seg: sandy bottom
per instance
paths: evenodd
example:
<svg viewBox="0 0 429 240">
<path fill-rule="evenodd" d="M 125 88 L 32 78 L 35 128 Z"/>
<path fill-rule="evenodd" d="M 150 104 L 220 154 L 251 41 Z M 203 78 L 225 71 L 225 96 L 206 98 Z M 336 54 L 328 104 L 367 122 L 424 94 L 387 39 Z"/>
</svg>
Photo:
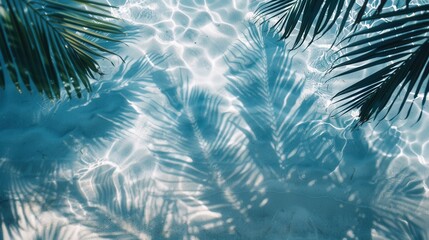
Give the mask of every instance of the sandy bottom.
<svg viewBox="0 0 429 240">
<path fill-rule="evenodd" d="M 112 14 L 122 19 L 128 31 L 127 43 L 110 47 L 126 59 L 125 65 L 113 56 L 114 67 L 108 61 L 100 62 L 105 74 L 93 83 L 94 91 L 81 99 L 63 100 L 53 103 L 39 96 L 26 93 L 20 95 L 10 88 L 0 94 L 0 235 L 7 239 L 175 239 L 429 239 L 429 139 L 429 112 L 424 111 L 422 121 L 415 123 L 399 119 L 365 126 L 352 131 L 355 113 L 332 118 L 329 98 L 342 81 L 325 83 L 323 75 L 331 60 L 329 47 L 322 38 L 305 52 L 299 50 L 288 55 L 287 48 L 264 24 L 253 24 L 252 11 L 257 4 L 247 0 L 109 0 L 119 9 L 112 9 Z"/>
</svg>

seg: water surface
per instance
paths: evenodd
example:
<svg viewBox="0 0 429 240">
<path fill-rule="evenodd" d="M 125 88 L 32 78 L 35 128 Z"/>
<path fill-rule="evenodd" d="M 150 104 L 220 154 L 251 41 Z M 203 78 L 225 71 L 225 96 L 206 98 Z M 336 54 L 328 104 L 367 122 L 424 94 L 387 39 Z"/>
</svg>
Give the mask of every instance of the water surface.
<svg viewBox="0 0 429 240">
<path fill-rule="evenodd" d="M 332 117 L 331 99 L 336 89 L 348 83 L 343 79 L 327 82 L 324 74 L 332 61 L 329 36 L 321 39 L 306 50 L 287 51 L 288 47 L 266 24 L 255 23 L 252 13 L 258 2 L 242 0 L 118 0 L 109 2 L 120 7 L 111 11 L 128 30 L 126 44 L 108 46 L 126 59 L 125 64 L 113 56 L 114 67 L 107 61 L 99 61 L 105 73 L 93 82 L 94 91 L 81 99 L 63 100 L 53 103 L 37 95 L 17 94 L 14 89 L 8 89 L 0 95 L 0 181 L 1 203 L 0 211 L 1 235 L 6 239 L 331 239 L 429 239 L 428 185 L 429 181 L 429 116 L 426 110 L 421 121 L 414 124 L 400 119 L 368 124 L 353 130 L 356 113 Z"/>
</svg>

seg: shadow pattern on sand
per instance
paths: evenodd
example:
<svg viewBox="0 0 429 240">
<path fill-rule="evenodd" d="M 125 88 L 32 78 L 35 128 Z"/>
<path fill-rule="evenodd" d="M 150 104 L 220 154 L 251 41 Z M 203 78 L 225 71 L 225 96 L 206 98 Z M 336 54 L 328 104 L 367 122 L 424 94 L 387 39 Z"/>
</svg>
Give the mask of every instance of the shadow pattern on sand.
<svg viewBox="0 0 429 240">
<path fill-rule="evenodd" d="M 42 213 L 62 209 L 66 203 L 75 197 L 69 195 L 74 191 L 78 168 L 92 150 L 102 148 L 115 139 L 125 137 L 123 129 L 132 126 L 134 121 L 138 114 L 131 103 L 136 92 L 140 93 L 145 92 L 143 81 L 147 70 L 152 67 L 145 59 L 134 63 L 131 67 L 120 65 L 112 79 L 100 79 L 93 82 L 94 93 L 86 96 L 82 99 L 75 99 L 71 101 L 63 99 L 53 103 L 39 96 L 26 93 L 18 94 L 12 87 L 4 91 L 1 96 L 0 113 L 1 134 L 0 143 L 0 191 L 1 195 L 0 214 L 0 235 L 4 238 L 27 238 L 19 232 L 32 232 L 28 229 L 39 229 Z M 55 223 L 55 228 L 64 228 L 63 224 Z M 54 226 L 49 223 L 47 228 Z M 125 73 L 124 68 L 130 70 Z"/>
<path fill-rule="evenodd" d="M 428 222 L 428 213 L 422 210 L 428 206 L 423 181 L 414 168 L 395 160 L 401 139 L 389 130 L 381 135 L 383 152 L 369 146 L 362 131 L 349 129 L 354 119 L 332 118 L 321 109 L 317 95 L 307 91 L 306 81 L 294 71 L 294 60 L 286 50 L 286 46 L 267 26 L 249 24 L 248 31 L 224 56 L 229 69 L 225 74 L 229 81 L 224 91 L 214 92 L 192 83 L 192 74 L 185 69 L 171 73 L 168 68 L 158 67 L 169 58 L 152 55 L 119 66 L 111 78 L 94 83 L 95 92 L 82 102 L 60 102 L 53 107 L 30 96 L 1 95 L 2 136 L 11 136 L 0 140 L 1 205 L 0 222 L 3 236 L 42 239 L 327 239 L 428 239 L 428 232 L 424 227 Z M 23 110 L 9 109 L 8 101 L 23 101 Z M 28 129 L 25 136 L 15 136 L 14 130 Z M 19 146 L 25 146 L 25 151 L 20 150 Z"/>
</svg>

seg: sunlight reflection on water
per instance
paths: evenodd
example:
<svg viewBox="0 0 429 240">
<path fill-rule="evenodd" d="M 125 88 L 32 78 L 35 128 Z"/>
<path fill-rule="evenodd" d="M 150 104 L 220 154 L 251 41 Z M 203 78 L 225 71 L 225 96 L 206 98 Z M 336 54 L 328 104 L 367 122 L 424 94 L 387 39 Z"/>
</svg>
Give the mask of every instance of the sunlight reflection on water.
<svg viewBox="0 0 429 240">
<path fill-rule="evenodd" d="M 101 63 L 106 74 L 94 82 L 94 91 L 83 100 L 62 101 L 55 104 L 25 96 L 17 96 L 10 90 L 2 98 L 0 109 L 2 126 L 6 126 L 0 139 L 0 172 L 7 183 L 0 183 L 0 189 L 10 198 L 31 192 L 30 203 L 22 202 L 26 207 L 14 214 L 27 218 L 36 228 L 26 225 L 9 233 L 3 230 L 5 238 L 18 239 L 18 231 L 22 237 L 48 236 L 51 229 L 60 229 L 74 239 L 285 239 L 427 239 L 429 219 L 428 184 L 429 168 L 428 112 L 423 112 L 423 120 L 413 125 L 400 120 L 369 124 L 355 130 L 351 129 L 355 115 L 331 116 L 333 92 L 349 83 L 342 79 L 329 81 L 324 74 L 334 59 L 329 48 L 332 35 L 315 43 L 304 52 L 300 49 L 287 55 L 286 45 L 266 29 L 266 25 L 250 23 L 254 2 L 245 0 L 224 1 L 208 0 L 109 0 L 111 4 L 120 6 L 111 12 L 126 25 L 139 26 L 129 34 L 131 41 L 114 49 L 127 59 L 124 65 L 117 58 L 113 67 L 106 61 Z M 45 170 L 33 176 L 28 168 Z M 13 104 L 18 101 L 27 102 L 18 108 Z M 19 182 L 15 175 L 29 180 Z M 26 146 L 24 151 L 12 146 Z M 32 119 L 30 123 L 16 119 Z"/>
</svg>

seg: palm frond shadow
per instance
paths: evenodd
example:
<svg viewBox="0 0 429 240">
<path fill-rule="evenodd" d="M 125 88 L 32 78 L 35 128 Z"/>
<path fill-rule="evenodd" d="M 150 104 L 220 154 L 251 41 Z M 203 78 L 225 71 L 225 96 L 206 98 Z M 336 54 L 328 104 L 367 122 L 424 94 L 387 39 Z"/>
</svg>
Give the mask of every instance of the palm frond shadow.
<svg viewBox="0 0 429 240">
<path fill-rule="evenodd" d="M 268 24 L 263 24 L 260 29 L 251 24 L 243 42 L 234 46 L 227 55 L 226 62 L 229 67 L 229 71 L 226 75 L 230 82 L 226 89 L 238 100 L 238 107 L 241 115 L 250 128 L 247 134 L 250 141 L 249 148 L 253 157 L 260 167 L 273 167 L 279 170 L 283 168 L 287 157 L 291 151 L 288 151 L 289 146 L 284 140 L 299 134 L 302 129 L 298 126 L 301 120 L 312 114 L 310 110 L 317 98 L 310 96 L 302 100 L 301 93 L 305 84 L 291 71 L 292 60 L 285 52 L 286 44 L 282 41 L 276 41 L 277 34 L 269 29 Z M 298 109 L 296 105 L 300 100 L 304 101 Z"/>
<path fill-rule="evenodd" d="M 73 228 L 78 225 L 85 234 L 81 239 L 149 239 L 153 236 L 162 236 L 162 231 L 168 231 L 167 227 L 173 227 L 168 216 L 177 216 L 174 211 L 174 202 L 165 200 L 154 202 L 151 193 L 156 192 L 150 174 L 153 169 L 154 158 L 147 152 L 143 151 L 132 153 L 133 144 L 123 140 L 114 142 L 111 146 L 112 152 L 103 159 L 95 160 L 94 156 L 87 156 L 72 181 L 65 182 L 64 187 L 68 190 L 64 200 L 54 211 L 68 220 L 61 227 Z M 123 158 L 125 150 L 129 154 L 129 158 Z M 48 224 L 46 232 L 50 230 Z M 177 233 L 172 237 L 178 237 Z"/>
<path fill-rule="evenodd" d="M 66 215 L 72 224 L 81 224 L 91 232 L 100 238 L 107 239 L 148 239 L 149 227 L 144 224 L 146 192 L 141 192 L 141 190 L 145 190 L 147 186 L 143 187 L 140 182 L 132 184 L 127 177 L 127 172 L 117 166 L 108 162 L 104 162 L 87 170 L 73 186 L 73 191 L 71 195 L 73 201 L 73 208 L 79 210 L 78 214 L 65 211 L 61 212 Z"/>
<path fill-rule="evenodd" d="M 164 100 L 152 102 L 146 111 L 156 120 L 151 122 L 151 135 L 152 142 L 149 149 L 157 159 L 157 163 L 159 174 L 158 180 L 169 189 L 174 189 L 172 197 L 180 197 L 190 218 L 190 223 L 197 228 L 189 233 L 210 237 L 213 232 L 227 236 L 234 234 L 234 226 L 239 222 L 248 221 L 250 204 L 259 203 L 263 201 L 261 192 L 255 188 L 261 180 L 261 176 L 253 164 L 247 161 L 248 155 L 243 147 L 244 135 L 235 124 L 237 120 L 233 114 L 221 110 L 228 106 L 224 99 L 203 89 L 189 84 L 186 74 L 182 75 L 178 83 L 171 79 L 167 73 L 163 71 L 154 72 L 154 82 L 164 96 Z M 208 216 L 208 222 L 199 220 L 200 213 Z M 209 231 L 202 232 L 204 225 L 211 226 Z M 219 228 L 219 232 L 212 230 Z M 180 184 L 180 189 L 175 185 Z M 241 216 L 237 220 L 236 216 Z"/>
<path fill-rule="evenodd" d="M 305 96 L 303 80 L 296 77 L 291 70 L 293 60 L 287 56 L 285 43 L 277 41 L 276 33 L 266 25 L 256 26 L 251 24 L 244 40 L 233 47 L 225 59 L 230 69 L 226 76 L 231 81 L 227 88 L 236 99 L 236 106 L 246 125 L 241 127 L 248 138 L 248 149 L 250 158 L 260 169 L 264 177 L 263 186 L 267 186 L 265 198 L 269 200 L 262 210 L 267 215 L 272 217 L 272 221 L 281 222 L 289 227 L 282 229 L 268 228 L 258 237 L 265 238 L 273 238 L 280 236 L 314 238 L 312 237 L 339 238 L 345 237 L 351 225 L 355 236 L 365 239 L 371 238 L 371 230 L 374 225 L 380 230 L 389 225 L 380 221 L 380 212 L 368 208 L 367 204 L 372 206 L 373 200 L 366 197 L 380 191 L 364 179 L 371 179 L 371 175 L 386 175 L 387 167 L 376 167 L 376 160 L 381 156 L 362 141 L 362 133 L 358 131 L 350 132 L 345 130 L 353 122 L 335 122 L 316 110 L 318 104 L 316 95 Z M 396 196 L 403 201 L 407 201 L 414 207 L 425 197 L 421 194 L 415 198 Z M 334 231 L 326 224 L 334 210 L 336 215 L 331 222 L 337 226 Z M 394 156 L 396 148 L 384 148 L 383 154 Z M 393 138 L 386 145 L 395 147 L 397 138 Z M 401 208 L 402 213 L 412 213 L 411 208 Z M 422 223 L 417 221 L 418 231 L 422 232 Z M 400 211 L 391 213 L 390 217 L 397 217 Z M 269 212 L 271 209 L 281 209 L 277 212 Z M 388 181 L 378 187 L 388 186 Z M 380 201 L 374 207 L 383 206 Z M 350 215 L 350 212 L 357 212 L 361 214 Z M 393 159 L 385 159 L 384 163 Z M 402 193 L 396 191 L 393 195 Z M 313 199 L 318 199 L 315 205 Z M 346 180 L 347 188 L 343 185 Z M 337 222 L 348 223 L 343 225 Z"/>
<path fill-rule="evenodd" d="M 429 236 L 429 232 L 423 227 L 428 224 L 429 214 L 427 211 L 421 210 L 422 206 L 427 206 L 429 200 L 425 197 L 426 191 L 425 184 L 422 177 L 418 172 L 424 166 L 416 165 L 402 164 L 397 162 L 383 161 L 379 168 L 386 172 L 390 172 L 390 175 L 380 172 L 374 175 L 372 181 L 379 183 L 376 190 L 377 194 L 373 200 L 376 204 L 374 204 L 374 228 L 379 236 L 388 239 L 427 239 Z"/>
<path fill-rule="evenodd" d="M 185 236 L 214 236 L 215 229 L 221 229 L 226 236 L 233 236 L 233 229 L 226 226 L 233 226 L 235 221 L 245 221 L 247 208 L 251 198 L 255 195 L 251 190 L 258 177 L 257 173 L 250 171 L 245 159 L 240 142 L 244 135 L 234 131 L 231 114 L 221 112 L 221 107 L 225 104 L 221 98 L 199 88 L 189 86 L 185 80 L 183 88 L 181 82 L 174 82 L 166 72 L 159 70 L 152 72 L 153 81 L 147 85 L 151 90 L 146 95 L 143 111 L 149 115 L 147 128 L 149 128 L 148 136 L 151 140 L 147 150 L 123 159 L 110 155 L 104 160 L 91 163 L 79 173 L 79 180 L 69 188 L 72 189 L 73 209 L 82 212 L 76 215 L 68 211 L 63 212 L 74 223 L 83 224 L 98 236 L 103 238 L 144 239 L 151 237 L 158 239 L 174 239 Z M 119 143 L 111 151 L 123 152 L 122 147 L 131 153 L 133 146 Z M 146 171 L 141 164 L 152 162 Z M 252 201 L 263 201 L 254 197 Z M 244 217 L 236 219 L 237 214 Z M 105 223 L 101 229 L 100 222 Z"/>
<path fill-rule="evenodd" d="M 340 132 L 334 126 L 344 127 L 341 123 L 327 122 L 323 115 L 314 110 L 317 104 L 317 97 L 303 95 L 304 85 L 288 69 L 292 63 L 284 58 L 284 43 L 278 42 L 268 27 L 251 26 L 249 36 L 232 50 L 235 56 L 226 59 L 235 78 L 229 75 L 231 82 L 227 89 L 237 98 L 235 107 L 239 110 L 238 114 L 230 110 L 231 106 L 224 98 L 190 83 L 186 73 L 172 78 L 166 70 L 153 71 L 147 83 L 146 101 L 142 111 L 148 114 L 147 125 L 150 141 L 147 151 L 134 153 L 121 164 L 102 162 L 94 167 L 88 167 L 85 176 L 81 177 L 75 195 L 82 196 L 83 210 L 91 217 L 75 220 L 84 223 L 100 237 L 130 239 L 152 237 L 159 239 L 173 239 L 183 237 L 237 239 L 270 239 L 278 237 L 312 237 L 339 238 L 346 237 L 351 228 L 355 236 L 364 239 L 371 238 L 371 229 L 378 229 L 381 235 L 390 236 L 391 232 L 385 230 L 390 223 L 387 219 L 394 218 L 413 209 L 405 207 L 393 212 L 382 211 L 384 201 L 372 197 L 393 187 L 397 189 L 391 192 L 392 199 L 409 203 L 414 208 L 424 196 L 420 194 L 400 196 L 404 192 L 413 192 L 414 187 L 407 187 L 408 182 L 394 183 L 387 181 L 375 188 L 373 183 L 365 181 L 370 175 L 385 176 L 388 166 L 376 167 L 376 161 L 380 156 L 362 141 L 362 132 Z M 410 223 L 410 230 L 402 232 L 403 236 L 420 236 L 422 223 L 416 220 Z M 150 165 L 144 174 L 142 162 Z M 103 229 L 98 226 L 100 222 L 107 223 Z M 124 152 L 115 147 L 112 152 Z M 122 146 L 130 152 L 132 147 Z M 336 224 L 337 228 L 331 229 L 332 224 Z M 389 145 L 395 145 L 395 138 Z M 366 156 L 357 159 L 352 156 Z M 276 132 L 286 132 L 282 136 Z"/>
<path fill-rule="evenodd" d="M 375 166 L 375 160 L 378 156 L 366 145 L 358 141 L 361 137 L 358 131 L 351 133 L 358 136 L 341 136 L 337 139 L 331 139 L 339 133 L 332 125 L 321 120 L 321 114 L 313 112 L 317 99 L 302 96 L 303 86 L 297 79 L 289 78 L 294 74 L 282 74 L 289 62 L 276 61 L 282 45 L 270 33 L 251 26 L 254 42 L 242 44 L 250 49 L 234 50 L 242 59 L 229 59 L 236 79 L 231 79 L 231 85 L 241 86 L 249 93 L 239 92 L 232 86 L 227 87 L 237 98 L 240 116 L 227 110 L 231 107 L 222 97 L 190 84 L 185 74 L 174 79 L 164 70 L 152 72 L 153 80 L 144 111 L 149 115 L 148 122 L 150 142 L 148 149 L 147 161 L 156 161 L 151 176 L 143 180 L 130 182 L 133 177 L 126 178 L 123 171 L 111 165 L 104 165 L 83 179 L 93 179 L 91 185 L 83 181 L 81 191 L 93 194 L 84 198 L 100 204 L 96 209 L 110 209 L 94 219 L 92 229 L 99 221 L 114 222 L 105 229 L 98 229 L 100 236 L 129 238 L 155 235 L 157 239 L 173 239 L 179 236 L 205 238 L 221 236 L 225 239 L 238 238 L 272 238 L 280 236 L 301 237 L 305 236 L 345 237 L 351 225 L 357 237 L 370 238 L 372 228 L 378 215 L 366 206 L 372 201 L 366 196 L 374 196 L 376 191 L 371 183 L 360 182 L 373 173 L 386 171 Z M 278 118 L 279 112 L 286 122 L 280 127 L 289 130 L 288 134 L 278 137 L 278 141 L 287 146 L 279 149 L 280 155 L 274 150 L 275 131 L 272 126 L 253 120 L 258 116 L 260 121 L 269 121 L 264 118 L 270 115 Z M 263 86 L 254 83 L 259 75 L 251 76 L 268 66 L 274 69 L 283 66 L 282 70 L 258 79 L 269 86 L 289 86 L 283 90 L 289 93 L 277 93 L 273 87 L 263 94 Z M 263 56 L 247 54 L 264 50 L 266 46 L 270 54 Z M 340 221 L 348 223 L 332 231 L 329 226 Z M 368 155 L 367 159 L 343 160 L 360 154 Z M 343 187 L 343 180 L 357 182 L 349 187 Z M 266 95 L 271 96 L 265 101 L 253 101 Z M 97 186 L 96 182 L 100 183 L 96 190 L 88 190 L 89 186 Z M 269 109 L 267 102 L 280 107 Z M 362 160 L 367 162 L 364 169 L 360 168 Z M 367 190 L 359 190 L 360 185 L 365 185 Z M 332 211 L 338 212 L 338 216 L 332 217 Z M 381 223 L 378 228 L 383 228 L 387 223 Z M 290 92 L 301 97 L 289 96 Z M 245 88 L 246 83 L 254 87 Z M 351 212 L 360 214 L 356 218 Z M 246 74 L 237 74 L 246 70 Z M 116 180 L 124 177 L 128 180 Z M 324 210 L 320 210 L 320 205 L 324 206 Z M 333 223 L 326 223 L 329 218 Z M 352 196 L 354 201 L 347 200 Z M 247 65 L 239 62 L 246 61 Z M 313 202 L 317 199 L 318 205 Z"/>
<path fill-rule="evenodd" d="M 3 232 L 3 227 L 0 231 L 2 238 L 6 236 L 13 236 L 14 233 L 19 232 L 20 226 L 20 222 L 28 222 L 28 216 L 36 214 L 37 210 L 33 208 L 26 208 L 25 205 L 41 204 L 45 203 L 38 198 L 50 199 L 44 192 L 45 187 L 55 187 L 44 181 L 37 181 L 36 183 L 31 179 L 26 179 L 26 177 L 33 175 L 36 180 L 40 174 L 31 174 L 28 168 L 16 166 L 6 159 L 1 159 L 0 167 L 1 179 L 0 189 L 2 198 L 0 204 L 0 224 L 4 225 L 6 230 L 7 231 Z M 51 173 L 47 173 L 48 177 L 56 177 Z"/>
<path fill-rule="evenodd" d="M 277 41 L 278 35 L 265 24 L 260 27 L 250 24 L 249 29 L 243 41 L 234 46 L 225 59 L 230 71 L 226 75 L 230 82 L 226 89 L 236 98 L 236 105 L 247 127 L 243 127 L 249 142 L 247 146 L 251 160 L 256 164 L 263 174 L 264 180 L 271 192 L 265 195 L 269 201 L 265 206 L 260 206 L 260 212 L 265 212 L 265 218 L 271 218 L 275 221 L 284 221 L 284 224 L 294 224 L 295 209 L 291 209 L 278 201 L 296 204 L 301 200 L 293 194 L 298 194 L 319 196 L 324 191 L 317 191 L 307 185 L 313 182 L 314 188 L 333 182 L 331 178 L 326 178 L 339 164 L 342 156 L 336 156 L 334 152 L 341 152 L 332 150 L 335 146 L 335 141 L 330 142 L 329 123 L 324 125 L 322 115 L 316 111 L 317 97 L 303 94 L 304 86 L 304 81 L 292 72 L 292 59 L 288 56 L 285 50 L 287 46 L 283 41 Z M 269 227 L 258 237 L 264 237 L 270 233 L 272 237 L 287 233 L 280 230 Z M 298 223 L 310 228 L 307 238 L 312 234 L 320 234 L 316 228 L 305 223 Z M 296 237 L 293 229 L 289 229 L 288 237 Z M 269 212 L 277 208 L 283 208 L 278 212 Z M 305 197 L 301 197 L 303 202 L 307 201 Z M 323 142 L 324 135 L 329 135 Z"/>
<path fill-rule="evenodd" d="M 154 235 L 159 239 L 173 239 L 183 235 L 184 231 L 176 230 L 184 227 L 186 220 L 179 218 L 177 201 L 158 197 L 160 193 L 158 183 L 151 177 L 155 160 L 149 152 L 140 150 L 133 155 L 134 143 L 126 142 L 127 135 L 118 138 L 123 140 L 110 143 L 111 152 L 101 159 L 97 159 L 97 154 L 88 153 L 83 159 L 79 170 L 75 176 L 75 180 L 65 185 L 69 191 L 68 205 L 58 209 L 59 214 L 67 217 L 69 225 L 80 225 L 99 238 L 108 239 L 147 239 Z M 155 68 L 152 68 L 152 64 L 157 65 L 164 57 L 150 56 L 142 62 L 151 63 L 149 69 L 146 65 L 142 68 L 140 64 L 136 64 L 136 68 L 124 68 L 127 70 L 125 76 L 118 78 L 118 76 L 114 77 L 122 85 L 129 86 L 135 93 L 127 95 L 127 99 L 135 103 L 135 107 L 143 109 L 148 95 L 153 92 L 156 87 L 151 77 Z M 143 83 L 144 88 L 137 88 L 127 81 L 127 76 L 135 78 L 137 73 L 143 70 L 145 78 L 138 80 Z M 163 192 L 163 197 L 171 195 Z M 124 159 L 125 151 L 129 157 Z M 147 143 L 142 137 L 143 145 Z M 135 98 L 129 97 L 135 94 Z M 177 231 L 168 230 L 171 228 Z"/>
<path fill-rule="evenodd" d="M 94 239 L 94 235 L 91 235 L 91 232 L 85 231 L 78 227 L 74 226 L 71 227 L 67 222 L 63 222 L 59 222 L 51 223 L 45 227 L 37 229 L 38 230 L 33 239 L 36 240 L 52 240 L 61 239 L 65 240 L 84 239 Z"/>
<path fill-rule="evenodd" d="M 272 168 L 276 176 L 281 177 L 294 164 L 304 164 L 290 159 L 303 158 L 315 160 L 305 164 L 322 167 L 327 171 L 333 171 L 341 160 L 337 158 L 329 158 L 327 148 L 322 144 L 309 144 L 315 137 L 323 139 L 329 125 L 323 123 L 323 115 L 315 109 L 318 99 L 317 95 L 303 94 L 305 81 L 293 72 L 293 60 L 286 52 L 286 44 L 282 41 L 277 41 L 278 35 L 265 23 L 259 28 L 251 24 L 243 42 L 239 43 L 233 47 L 226 58 L 226 62 L 230 69 L 226 76 L 231 82 L 226 88 L 237 100 L 237 107 L 249 130 L 245 131 L 249 141 L 249 149 L 251 155 L 260 168 Z M 298 156 L 304 151 L 309 154 L 313 153 L 313 157 Z M 314 153 L 319 153 L 318 157 Z"/>
<path fill-rule="evenodd" d="M 140 111 L 148 114 L 141 144 L 148 147 L 144 151 L 137 149 L 139 144 L 115 142 L 105 158 L 88 164 L 79 174 L 79 179 L 70 187 L 74 212 L 63 211 L 73 224 L 80 223 L 101 238 L 143 239 L 147 238 L 164 239 L 190 238 L 207 239 L 215 238 L 234 239 L 314 238 L 339 239 L 346 237 L 352 232 L 357 238 L 370 239 L 374 228 L 383 236 L 394 236 L 387 227 L 394 226 L 392 219 L 410 220 L 408 225 L 399 224 L 401 237 L 424 236 L 421 220 L 401 216 L 416 209 L 424 197 L 421 193 L 422 182 L 418 182 L 409 168 L 398 174 L 413 177 L 403 177 L 404 181 L 378 181 L 388 176 L 391 158 L 381 161 L 383 165 L 377 166 L 380 156 L 363 140 L 362 131 L 343 131 L 351 122 L 327 120 L 325 115 L 317 111 L 317 96 L 305 94 L 304 82 L 290 71 L 294 67 L 293 59 L 285 57 L 284 45 L 267 26 L 258 27 L 253 25 L 242 42 L 234 46 L 225 60 L 231 69 L 226 75 L 230 81 L 226 91 L 219 95 L 195 85 L 189 80 L 186 72 L 173 77 L 164 69 L 153 70 L 145 82 L 146 89 Z M 398 211 L 386 211 L 383 196 L 389 196 L 393 204 L 403 202 Z M 393 157 L 399 149 L 376 146 Z M 394 146 L 399 138 L 389 138 L 385 146 Z M 235 98 L 235 105 L 230 104 L 228 93 Z"/>
<path fill-rule="evenodd" d="M 59 101 L 53 105 L 41 97 L 35 100 L 30 94 L 18 95 L 12 88 L 8 88 L 2 96 L 0 111 L 2 130 L 2 136 L 9 136 L 0 139 L 0 152 L 2 179 L 0 186 L 2 197 L 0 220 L 9 233 L 3 232 L 2 236 L 18 234 L 23 225 L 32 224 L 40 213 L 61 207 L 68 193 L 73 188 L 73 167 L 78 159 L 86 157 L 87 145 L 94 149 L 114 140 L 128 135 L 127 128 L 131 127 L 134 119 L 138 116 L 133 102 L 140 101 L 140 97 L 145 91 L 145 84 L 148 72 L 152 66 L 148 58 L 125 65 L 119 66 L 112 80 L 100 80 L 94 83 L 95 92 L 77 102 Z M 25 102 L 25 107 L 15 108 L 16 102 Z M 18 146 L 26 146 L 26 151 L 22 151 Z M 25 134 L 14 134 L 25 130 Z"/>
</svg>

